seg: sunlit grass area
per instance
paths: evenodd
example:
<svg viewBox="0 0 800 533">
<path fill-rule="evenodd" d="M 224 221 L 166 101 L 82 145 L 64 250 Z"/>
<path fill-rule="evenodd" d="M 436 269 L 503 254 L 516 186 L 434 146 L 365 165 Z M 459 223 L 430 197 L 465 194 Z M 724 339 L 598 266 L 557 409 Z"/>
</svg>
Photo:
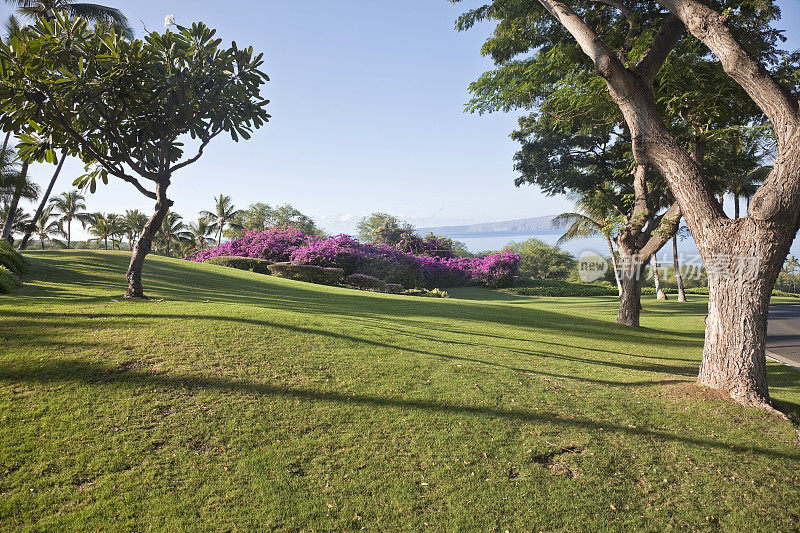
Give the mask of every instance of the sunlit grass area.
<svg viewBox="0 0 800 533">
<path fill-rule="evenodd" d="M 378 294 L 301 283 L 214 266 L 150 256 L 145 268 L 145 286 L 154 302 L 123 301 L 126 252 L 28 252 L 31 263 L 23 289 L 0 299 L 0 524 L 2 529 L 237 530 L 453 530 L 506 531 L 635 529 L 648 530 L 793 530 L 800 519 L 800 450 L 794 425 L 775 416 L 741 407 L 694 383 L 702 346 L 705 301 L 695 295 L 687 305 L 646 298 L 641 330 L 615 326 L 616 298 L 531 298 L 478 289 L 452 289 L 444 300 Z M 800 373 L 770 363 L 771 392 L 781 409 L 800 415 Z"/>
</svg>

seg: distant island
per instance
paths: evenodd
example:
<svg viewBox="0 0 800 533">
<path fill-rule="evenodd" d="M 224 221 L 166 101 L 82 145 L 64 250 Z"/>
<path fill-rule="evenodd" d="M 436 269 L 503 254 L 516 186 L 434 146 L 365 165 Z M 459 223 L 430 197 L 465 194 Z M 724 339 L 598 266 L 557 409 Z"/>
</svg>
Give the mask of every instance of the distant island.
<svg viewBox="0 0 800 533">
<path fill-rule="evenodd" d="M 422 235 L 432 233 L 456 239 L 490 237 L 505 237 L 539 235 L 551 235 L 562 234 L 565 229 L 556 227 L 552 222 L 556 215 L 546 216 L 475 224 L 420 228 L 415 231 Z"/>
</svg>

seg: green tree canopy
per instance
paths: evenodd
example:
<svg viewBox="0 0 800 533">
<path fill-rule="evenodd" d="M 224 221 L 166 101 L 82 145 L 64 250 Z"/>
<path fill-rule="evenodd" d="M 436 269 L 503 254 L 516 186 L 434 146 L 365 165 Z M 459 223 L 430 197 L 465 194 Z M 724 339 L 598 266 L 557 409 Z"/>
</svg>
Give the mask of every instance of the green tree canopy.
<svg viewBox="0 0 800 533">
<path fill-rule="evenodd" d="M 256 55 L 251 48 L 241 49 L 235 42 L 226 49 L 213 30 L 201 23 L 160 34 L 153 31 L 142 40 L 126 40 L 121 34 L 90 30 L 86 21 L 57 14 L 54 20 L 39 19 L 32 28 L 0 44 L 0 122 L 5 130 L 21 131 L 20 154 L 28 160 L 53 161 L 56 148 L 87 163 L 87 173 L 75 182 L 92 190 L 111 175 L 133 185 L 140 193 L 156 201 L 156 209 L 139 238 L 127 273 L 129 297 L 144 297 L 140 274 L 144 260 L 152 245 L 152 239 L 173 202 L 166 195 L 174 173 L 198 161 L 207 145 L 220 134 L 228 133 L 234 141 L 247 138 L 270 119 L 265 109 L 268 102 L 259 92 L 268 78 L 259 68 L 263 63 L 263 55 Z"/>
</svg>

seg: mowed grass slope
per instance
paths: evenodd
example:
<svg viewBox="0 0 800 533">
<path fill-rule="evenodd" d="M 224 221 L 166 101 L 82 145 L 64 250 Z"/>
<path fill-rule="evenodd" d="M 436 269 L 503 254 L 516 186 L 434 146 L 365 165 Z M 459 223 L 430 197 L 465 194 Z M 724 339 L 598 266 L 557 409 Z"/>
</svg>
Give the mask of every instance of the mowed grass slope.
<svg viewBox="0 0 800 533">
<path fill-rule="evenodd" d="M 667 530 L 791 531 L 800 519 L 800 450 L 794 425 L 767 413 L 746 409 L 694 384 L 702 344 L 703 300 L 682 304 L 645 299 L 642 330 L 615 326 L 615 298 L 554 299 L 518 297 L 482 289 L 455 289 L 447 301 L 383 295 L 306 284 L 207 265 L 150 256 L 145 267 L 145 285 L 155 302 L 122 301 L 126 252 L 28 252 L 31 265 L 22 290 L 0 298 L 0 530 L 340 530 L 403 531 Z M 772 363 L 769 368 L 773 395 L 783 409 L 800 414 L 800 373 Z"/>
</svg>

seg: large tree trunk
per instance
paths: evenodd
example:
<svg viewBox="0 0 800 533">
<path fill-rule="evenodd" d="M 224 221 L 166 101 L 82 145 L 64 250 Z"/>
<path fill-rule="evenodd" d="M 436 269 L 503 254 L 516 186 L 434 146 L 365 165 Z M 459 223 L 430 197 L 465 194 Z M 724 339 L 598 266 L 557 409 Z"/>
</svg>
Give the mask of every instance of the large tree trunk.
<svg viewBox="0 0 800 533">
<path fill-rule="evenodd" d="M 153 237 L 162 223 L 173 202 L 167 198 L 166 192 L 170 183 L 168 178 L 156 185 L 156 192 L 157 200 L 154 213 L 146 223 L 134 248 L 126 277 L 128 284 L 125 298 L 145 298 L 141 278 L 145 257 L 151 251 Z"/>
<path fill-rule="evenodd" d="M 658 300 L 666 300 L 668 299 L 666 295 L 661 286 L 660 280 L 658 259 L 657 258 L 657 254 L 653 254 L 651 261 L 651 268 L 653 272 L 654 282 L 655 287 L 656 291 L 656 296 Z"/>
<path fill-rule="evenodd" d="M 797 221 L 792 228 L 781 227 L 773 223 L 748 219 L 725 236 L 717 239 L 714 248 L 704 250 L 709 280 L 709 312 L 706 322 L 706 333 L 703 359 L 698 380 L 710 387 L 728 392 L 737 401 L 748 405 L 767 406 L 769 401 L 766 373 L 765 348 L 769 303 L 774 285 L 797 230 Z"/>
<path fill-rule="evenodd" d="M 23 187 L 21 183 L 15 190 L 12 196 L 7 215 L 3 225 L 1 238 L 11 240 L 14 217 L 19 204 Z M 23 178 L 27 175 L 28 167 L 28 161 L 24 161 L 19 175 Z"/>
<path fill-rule="evenodd" d="M 740 199 L 738 194 L 734 194 L 734 219 L 739 219 L 740 217 Z"/>
<path fill-rule="evenodd" d="M 47 189 L 41 200 L 36 212 L 19 246 L 20 250 L 24 250 L 32 234 L 36 230 L 36 225 L 44 210 L 57 179 L 60 173 L 67 155 L 62 153 L 56 169 L 51 179 Z"/>
<path fill-rule="evenodd" d="M 673 260 L 674 266 L 677 285 L 678 297 L 678 302 L 686 302 L 685 291 L 682 276 L 680 270 L 680 266 L 678 253 L 677 240 L 677 235 L 672 238 Z"/>
<path fill-rule="evenodd" d="M 637 255 L 630 255 L 620 249 L 620 259 L 621 263 L 620 274 L 622 289 L 616 322 L 623 325 L 636 327 L 640 325 L 641 302 L 642 275 L 644 270 L 644 265 Z"/>
</svg>

